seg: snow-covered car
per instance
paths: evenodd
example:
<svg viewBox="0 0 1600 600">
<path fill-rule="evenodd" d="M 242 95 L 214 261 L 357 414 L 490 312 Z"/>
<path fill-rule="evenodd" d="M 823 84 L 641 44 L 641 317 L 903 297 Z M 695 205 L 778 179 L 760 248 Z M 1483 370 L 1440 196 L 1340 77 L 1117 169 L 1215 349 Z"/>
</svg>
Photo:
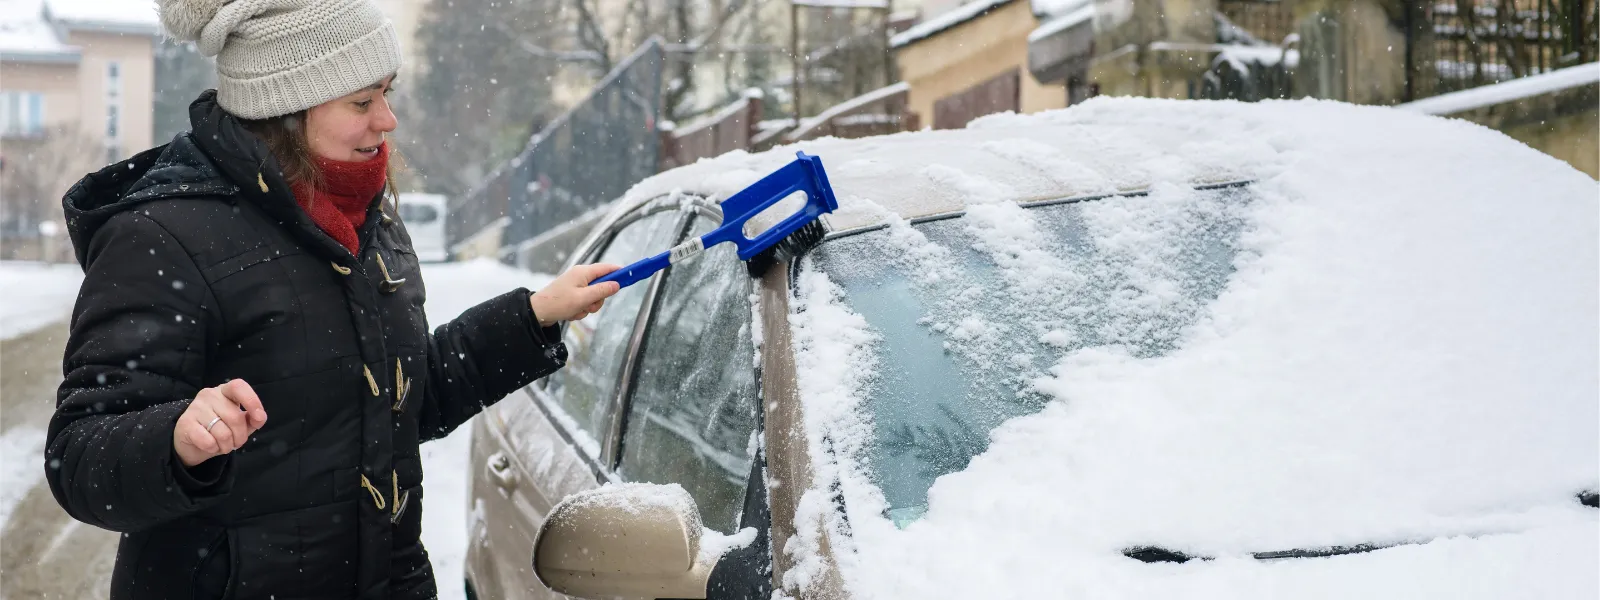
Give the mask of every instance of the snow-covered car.
<svg viewBox="0 0 1600 600">
<path fill-rule="evenodd" d="M 810 600 L 964 598 L 1593 598 L 1600 593 L 1600 340 L 1600 184 L 1555 159 L 1480 126 L 1379 108 L 1320 102 L 1224 103 L 1101 98 L 1061 112 L 985 117 L 966 129 L 814 143 L 699 162 L 639 183 L 593 233 L 572 260 L 629 263 L 719 224 L 717 202 L 793 159 L 795 149 L 822 157 L 840 202 L 823 241 L 796 258 L 751 269 L 723 246 L 620 293 L 598 314 L 565 330 L 571 360 L 563 371 L 490 409 L 474 423 L 467 587 L 477 598 L 790 598 Z"/>
</svg>

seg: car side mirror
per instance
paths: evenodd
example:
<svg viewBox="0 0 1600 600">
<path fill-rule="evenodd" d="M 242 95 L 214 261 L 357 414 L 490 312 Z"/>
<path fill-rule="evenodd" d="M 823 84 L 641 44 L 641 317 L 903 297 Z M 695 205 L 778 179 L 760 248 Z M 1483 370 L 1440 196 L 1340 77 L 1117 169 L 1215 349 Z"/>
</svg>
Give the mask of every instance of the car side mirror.
<svg viewBox="0 0 1600 600">
<path fill-rule="evenodd" d="M 665 598 L 706 599 L 707 583 L 720 556 L 701 556 L 701 538 L 704 530 L 695 501 L 680 485 L 622 484 L 606 486 L 570 496 L 551 509 L 534 542 L 533 568 L 540 582 L 556 592 L 580 598 Z"/>
</svg>

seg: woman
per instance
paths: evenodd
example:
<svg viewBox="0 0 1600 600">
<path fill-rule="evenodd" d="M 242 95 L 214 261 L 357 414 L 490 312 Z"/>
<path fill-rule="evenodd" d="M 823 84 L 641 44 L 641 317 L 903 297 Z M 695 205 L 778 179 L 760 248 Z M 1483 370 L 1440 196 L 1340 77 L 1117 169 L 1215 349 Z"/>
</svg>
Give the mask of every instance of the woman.
<svg viewBox="0 0 1600 600">
<path fill-rule="evenodd" d="M 169 33 L 218 58 L 219 86 L 192 103 L 190 133 L 84 178 L 63 199 L 72 240 L 86 275 L 74 313 L 56 411 L 49 427 L 46 473 L 56 499 L 75 519 L 122 533 L 110 597 L 116 599 L 261 599 L 431 598 L 436 595 L 431 566 L 419 540 L 422 496 L 418 443 L 442 437 L 500 398 L 563 366 L 566 355 L 554 324 L 596 312 L 617 285 L 587 285 L 616 266 L 576 266 L 535 295 L 521 288 L 480 304 L 429 334 L 423 313 L 424 289 L 406 229 L 383 196 L 389 151 L 384 135 L 397 126 L 386 99 L 401 57 L 392 27 L 370 0 L 165 0 L 160 14 Z"/>
</svg>

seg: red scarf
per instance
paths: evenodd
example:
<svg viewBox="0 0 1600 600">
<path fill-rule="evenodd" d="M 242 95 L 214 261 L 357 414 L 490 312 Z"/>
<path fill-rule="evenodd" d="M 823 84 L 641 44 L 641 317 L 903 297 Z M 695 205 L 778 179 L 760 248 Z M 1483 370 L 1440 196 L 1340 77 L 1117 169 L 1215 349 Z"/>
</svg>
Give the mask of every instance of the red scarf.
<svg viewBox="0 0 1600 600">
<path fill-rule="evenodd" d="M 357 162 L 335 161 L 316 156 L 315 161 L 322 175 L 322 185 L 314 188 L 304 183 L 294 183 L 291 188 L 297 202 L 319 228 L 348 249 L 353 255 L 359 252 L 357 229 L 363 225 L 374 198 L 383 190 L 386 180 L 389 151 L 386 143 L 380 145 L 378 155 L 366 161 Z"/>
</svg>

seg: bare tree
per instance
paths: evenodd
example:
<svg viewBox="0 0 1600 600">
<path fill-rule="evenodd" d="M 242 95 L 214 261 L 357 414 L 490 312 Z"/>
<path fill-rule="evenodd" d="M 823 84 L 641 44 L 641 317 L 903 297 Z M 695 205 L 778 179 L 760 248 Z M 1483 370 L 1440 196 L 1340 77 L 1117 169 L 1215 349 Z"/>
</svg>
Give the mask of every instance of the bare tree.
<svg viewBox="0 0 1600 600">
<path fill-rule="evenodd" d="M 1533 59 L 1525 32 L 1526 24 L 1514 0 L 1501 0 L 1496 8 L 1495 36 L 1498 42 L 1497 49 L 1500 56 L 1510 71 L 1512 79 L 1529 75 Z"/>
<path fill-rule="evenodd" d="M 1471 85 L 1475 87 L 1485 84 L 1484 69 L 1486 61 L 1483 49 L 1484 40 L 1480 37 L 1477 6 L 1476 0 L 1457 0 L 1456 5 L 1457 14 L 1463 28 L 1471 63 L 1472 77 Z"/>
<path fill-rule="evenodd" d="M 611 46 L 596 15 L 592 0 L 571 0 L 577 16 L 577 41 L 580 47 L 595 53 L 601 57 L 603 70 L 608 72 L 612 67 Z"/>
<path fill-rule="evenodd" d="M 445 194 L 456 195 L 477 184 L 493 166 L 512 157 L 525 146 L 530 136 L 562 110 L 551 102 L 552 80 L 561 65 L 573 63 L 608 68 L 609 58 L 580 48 L 564 48 L 563 0 L 533 0 L 509 3 L 500 0 L 432 0 L 421 17 L 417 33 L 423 61 L 414 82 L 399 82 L 400 95 L 394 104 L 403 124 L 395 134 L 409 166 L 422 180 L 420 187 Z"/>
<path fill-rule="evenodd" d="M 193 42 L 180 42 L 170 39 L 162 39 L 155 45 L 154 66 L 155 90 L 153 108 L 155 143 L 166 143 L 174 136 L 190 129 L 189 106 L 203 91 L 216 86 L 217 78 L 213 59 L 201 55 Z"/>
<path fill-rule="evenodd" d="M 761 12 L 746 9 L 758 4 L 742 0 L 566 0 L 574 19 L 575 45 L 585 51 L 606 56 L 610 64 L 636 49 L 651 37 L 660 37 L 665 43 L 669 55 L 663 104 L 667 120 L 681 120 L 715 102 L 712 98 L 696 98 L 695 69 L 713 65 L 733 77 L 731 54 L 745 55 L 745 49 L 724 48 L 720 43 L 731 23 L 738 21 L 758 21 Z M 745 69 L 766 72 L 770 62 L 760 49 L 745 58 L 755 67 Z M 747 25 L 740 32 L 758 31 L 760 27 Z M 732 90 L 715 90 L 724 95 L 732 95 Z"/>
<path fill-rule="evenodd" d="M 0 240 L 0 256 L 11 258 L 41 258 L 60 261 L 65 258 L 64 252 L 47 252 L 39 237 L 41 222 L 63 223 L 61 199 L 71 185 L 86 174 L 101 166 L 100 158 L 105 154 L 98 143 L 75 127 L 59 126 L 45 130 L 40 136 L 7 138 L 0 141 Z M 67 244 L 56 244 L 63 251 Z"/>
</svg>

